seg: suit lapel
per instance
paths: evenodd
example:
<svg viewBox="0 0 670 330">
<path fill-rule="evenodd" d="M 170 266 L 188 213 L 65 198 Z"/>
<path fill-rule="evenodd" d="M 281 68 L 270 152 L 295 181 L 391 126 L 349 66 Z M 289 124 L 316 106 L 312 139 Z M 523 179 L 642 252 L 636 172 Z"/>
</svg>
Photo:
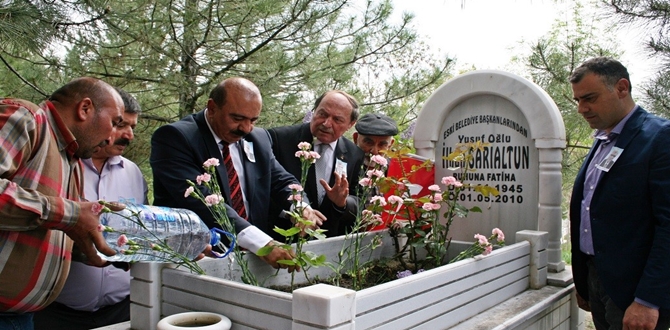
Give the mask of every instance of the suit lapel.
<svg viewBox="0 0 670 330">
<path fill-rule="evenodd" d="M 622 132 L 617 139 L 616 147 L 623 149 L 625 154 L 626 147 L 639 132 L 641 128 L 643 123 L 649 114 L 641 108 L 633 111 L 636 111 L 628 120 L 622 130 Z"/>
<path fill-rule="evenodd" d="M 204 110 L 195 114 L 195 121 L 203 138 L 203 149 L 205 157 L 216 158 L 219 160 L 220 165 L 216 167 L 216 172 L 222 192 L 226 196 L 224 196 L 227 202 L 230 198 L 230 194 L 227 171 L 223 162 L 220 146 L 216 141 L 209 128 L 206 122 L 204 113 L 206 112 Z"/>
<path fill-rule="evenodd" d="M 253 151 L 255 155 L 256 153 L 255 147 L 256 149 L 257 144 L 249 140 L 252 137 L 248 136 L 242 139 L 240 143 L 241 143 L 240 158 L 242 162 L 244 168 L 245 190 L 245 196 L 249 204 L 253 199 L 255 192 L 256 183 L 258 180 L 258 176 L 259 174 L 256 168 L 256 163 L 252 163 L 248 158 L 245 149 L 245 143 L 248 142 L 253 145 Z M 246 210 L 249 215 L 251 210 Z"/>
</svg>

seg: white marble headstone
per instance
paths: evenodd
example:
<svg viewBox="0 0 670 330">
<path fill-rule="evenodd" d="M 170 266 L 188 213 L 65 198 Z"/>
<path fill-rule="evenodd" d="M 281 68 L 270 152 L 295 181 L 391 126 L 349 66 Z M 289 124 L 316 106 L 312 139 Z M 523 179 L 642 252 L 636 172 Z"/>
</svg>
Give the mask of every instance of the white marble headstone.
<svg viewBox="0 0 670 330">
<path fill-rule="evenodd" d="M 472 191 L 459 196 L 463 205 L 480 207 L 484 213 L 472 213 L 465 219 L 456 219 L 449 234 L 456 240 L 473 240 L 473 235 L 477 233 L 489 236 L 493 228 L 497 227 L 508 233 L 524 230 L 537 230 L 549 232 L 549 261 L 551 270 L 560 271 L 564 266 L 560 258 L 561 218 L 561 151 L 565 146 L 565 130 L 561 115 L 552 99 L 538 86 L 526 79 L 503 71 L 481 70 L 461 75 L 447 82 L 436 90 L 427 101 L 420 112 L 414 136 L 414 142 L 418 155 L 436 160 L 436 183 L 444 176 L 453 175 L 465 183 L 488 185 L 498 188 L 499 196 L 489 198 Z M 472 165 L 477 170 L 464 177 L 457 171 L 449 170 L 455 166 L 442 159 L 459 143 L 481 140 L 491 144 L 482 152 L 478 152 Z M 512 243 L 513 238 L 508 236 L 508 242 Z"/>
</svg>

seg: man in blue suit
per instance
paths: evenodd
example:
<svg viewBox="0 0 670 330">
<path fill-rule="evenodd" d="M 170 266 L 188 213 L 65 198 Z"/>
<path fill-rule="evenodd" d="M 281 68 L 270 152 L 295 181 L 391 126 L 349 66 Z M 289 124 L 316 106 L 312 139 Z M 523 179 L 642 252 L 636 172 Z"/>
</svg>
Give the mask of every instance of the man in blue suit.
<svg viewBox="0 0 670 330">
<path fill-rule="evenodd" d="M 213 216 L 205 204 L 195 198 L 185 198 L 184 193 L 188 187 L 187 179 L 194 181 L 203 171 L 203 163 L 210 158 L 218 158 L 220 165 L 216 168 L 218 182 L 227 203 L 231 204 L 231 184 L 228 179 L 230 175 L 222 155 L 224 150 L 230 154 L 243 195 L 245 219 L 227 204 L 227 212 L 236 229 L 239 245 L 255 253 L 259 248 L 276 243 L 266 234 L 273 230 L 267 218 L 270 201 L 281 205 L 283 209 L 289 209 L 291 204 L 288 198 L 291 194 L 290 184 L 300 183 L 277 162 L 272 152 L 270 136 L 266 130 L 253 127 L 262 109 L 262 101 L 259 89 L 250 80 L 235 77 L 224 80 L 212 90 L 205 110 L 188 116 L 177 122 L 160 127 L 153 133 L 150 162 L 153 172 L 154 204 L 165 206 L 190 209 L 197 213 L 209 227 L 219 227 Z M 287 268 L 276 261 L 293 257 L 286 251 L 275 247 L 272 253 L 261 258 L 274 267 Z M 325 218 L 317 211 L 307 207 L 303 215 L 319 226 Z M 205 196 L 210 192 L 203 192 Z"/>
<path fill-rule="evenodd" d="M 579 307 L 591 312 L 597 329 L 669 329 L 670 322 L 670 122 L 650 114 L 636 104 L 631 96 L 631 85 L 627 69 L 617 61 L 603 56 L 586 61 L 570 76 L 574 98 L 578 103 L 578 111 L 596 132 L 594 144 L 577 176 L 573 189 L 570 207 L 572 266 Z"/>
</svg>

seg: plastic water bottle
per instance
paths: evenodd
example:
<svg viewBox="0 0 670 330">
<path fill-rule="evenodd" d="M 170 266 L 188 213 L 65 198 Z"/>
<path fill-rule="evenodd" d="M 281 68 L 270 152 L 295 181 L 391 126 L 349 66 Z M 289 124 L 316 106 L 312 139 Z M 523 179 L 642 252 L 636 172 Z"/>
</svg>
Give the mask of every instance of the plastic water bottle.
<svg viewBox="0 0 670 330">
<path fill-rule="evenodd" d="M 100 215 L 100 221 L 102 225 L 112 228 L 114 230 L 103 232 L 107 244 L 118 253 L 110 257 L 99 254 L 105 259 L 112 262 L 123 262 L 146 261 L 164 262 L 177 259 L 173 256 L 163 251 L 152 249 L 152 244 L 163 242 L 169 246 L 174 252 L 184 256 L 190 260 L 194 259 L 206 248 L 207 244 L 216 245 L 220 239 L 220 235 L 214 231 L 210 231 L 204 222 L 191 210 L 129 203 L 123 203 L 127 206 L 124 210 L 113 213 L 104 213 Z M 118 245 L 120 235 L 125 235 L 127 239 L 139 245 L 139 249 L 133 251 L 129 244 Z M 144 226 L 140 225 L 140 221 Z"/>
</svg>

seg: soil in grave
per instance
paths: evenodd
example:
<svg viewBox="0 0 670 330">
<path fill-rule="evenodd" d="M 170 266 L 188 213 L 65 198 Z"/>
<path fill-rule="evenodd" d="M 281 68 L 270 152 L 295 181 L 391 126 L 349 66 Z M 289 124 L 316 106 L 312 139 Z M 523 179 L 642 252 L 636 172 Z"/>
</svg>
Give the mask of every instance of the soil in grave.
<svg viewBox="0 0 670 330">
<path fill-rule="evenodd" d="M 367 265 L 364 268 L 361 288 L 363 289 L 398 279 L 398 273 L 406 270 L 407 269 L 398 261 L 394 259 L 383 259 Z M 311 283 L 304 283 L 295 285 L 293 289 L 310 286 L 314 284 L 323 283 L 354 290 L 354 280 L 350 274 L 343 274 L 339 280 L 339 286 L 336 282 L 336 279 L 332 278 L 323 279 L 317 278 L 313 279 Z M 267 288 L 284 292 L 292 292 L 290 285 L 274 285 Z M 414 265 L 405 261 L 405 263 L 410 269 L 414 270 Z"/>
</svg>

